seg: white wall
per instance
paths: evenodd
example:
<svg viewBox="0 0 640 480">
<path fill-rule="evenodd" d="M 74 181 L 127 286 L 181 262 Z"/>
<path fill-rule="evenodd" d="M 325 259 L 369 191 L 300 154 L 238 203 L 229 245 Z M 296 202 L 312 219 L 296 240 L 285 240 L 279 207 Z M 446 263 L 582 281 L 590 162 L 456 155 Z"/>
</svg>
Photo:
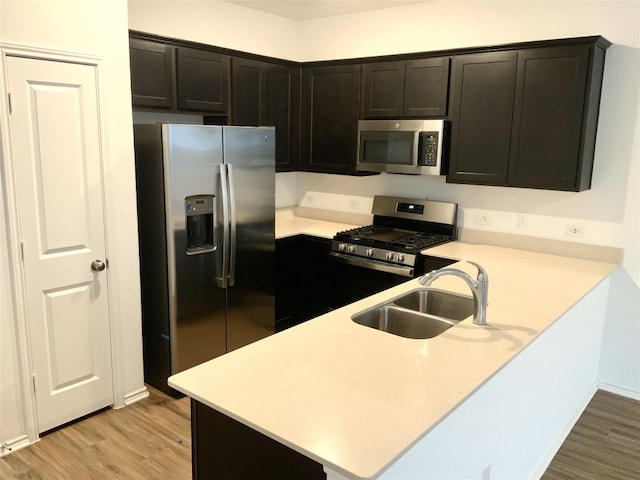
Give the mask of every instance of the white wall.
<svg viewBox="0 0 640 480">
<path fill-rule="evenodd" d="M 120 404 L 144 391 L 142 364 L 141 318 L 140 309 L 134 163 L 129 69 L 127 4 L 125 0 L 113 0 L 106 2 L 96 0 L 74 1 L 67 0 L 35 1 L 15 1 L 1 0 L 0 5 L 0 42 L 55 50 L 85 53 L 101 56 L 104 60 L 103 65 L 106 130 L 105 200 L 107 232 L 107 250 L 110 261 L 110 277 L 111 314 L 119 341 L 114 347 L 123 358 L 127 368 L 117 373 L 115 380 L 125 396 L 115 400 Z M 10 272 L 6 266 L 8 250 L 6 246 L 7 224 L 3 214 L 0 218 L 0 263 L 0 326 L 2 335 L 0 393 L 1 426 L 0 443 L 24 434 L 22 422 L 23 412 L 20 407 L 23 403 L 17 382 L 17 359 L 15 349 L 15 317 L 13 309 Z M 0 209 L 5 213 L 5 191 L 0 189 Z"/>
<path fill-rule="evenodd" d="M 305 50 L 300 41 L 300 26 L 299 22 L 231 4 L 219 0 L 199 1 L 165 1 L 129 0 L 129 28 L 159 35 L 193 41 L 272 57 L 295 60 L 301 57 Z"/>
<path fill-rule="evenodd" d="M 457 202 L 462 208 L 464 226 L 472 226 L 473 219 L 464 218 L 464 209 L 483 209 L 499 220 L 488 229 L 505 231 L 505 224 L 519 212 L 530 216 L 529 228 L 517 233 L 548 238 L 563 238 L 563 224 L 580 222 L 588 228 L 582 242 L 625 248 L 624 269 L 619 272 L 611 292 L 602 351 L 601 380 L 612 389 L 619 389 L 640 397 L 640 337 L 637 333 L 640 313 L 640 177 L 640 2 L 636 1 L 548 1 L 435 1 L 365 13 L 323 18 L 296 23 L 249 9 L 217 2 L 146 2 L 130 1 L 130 28 L 288 59 L 304 61 L 370 56 L 580 36 L 602 35 L 615 44 L 607 51 L 592 189 L 579 193 L 447 184 L 440 178 L 382 175 L 375 177 L 353 177 L 306 173 L 278 174 L 277 206 L 299 204 L 307 191 L 314 191 L 369 196 L 377 194 L 404 194 Z M 209 27 L 203 16 L 230 26 L 219 31 Z"/>
<path fill-rule="evenodd" d="M 301 22 L 301 33 L 304 46 L 304 61 L 320 60 L 436 50 L 580 36 L 603 35 L 614 43 L 636 47 L 638 43 L 638 0 L 621 2 L 604 0 L 600 1 L 524 0 L 512 1 L 436 0 L 417 4 L 363 13 L 323 18 Z"/>
</svg>

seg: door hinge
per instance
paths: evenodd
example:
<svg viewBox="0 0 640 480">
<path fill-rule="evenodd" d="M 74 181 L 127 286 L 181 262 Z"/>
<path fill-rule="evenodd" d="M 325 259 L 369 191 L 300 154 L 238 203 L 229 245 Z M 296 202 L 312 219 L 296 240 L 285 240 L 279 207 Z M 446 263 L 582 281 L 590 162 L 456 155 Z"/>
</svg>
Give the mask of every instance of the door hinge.
<svg viewBox="0 0 640 480">
<path fill-rule="evenodd" d="M 11 115 L 12 111 L 12 106 L 11 93 L 8 93 L 8 102 L 9 112 Z"/>
<path fill-rule="evenodd" d="M 36 375 L 34 372 L 32 375 L 32 382 L 33 392 L 35 396 L 36 394 Z"/>
<path fill-rule="evenodd" d="M 23 263 L 25 258 L 24 247 L 24 242 L 21 242 L 20 245 L 21 256 Z"/>
</svg>

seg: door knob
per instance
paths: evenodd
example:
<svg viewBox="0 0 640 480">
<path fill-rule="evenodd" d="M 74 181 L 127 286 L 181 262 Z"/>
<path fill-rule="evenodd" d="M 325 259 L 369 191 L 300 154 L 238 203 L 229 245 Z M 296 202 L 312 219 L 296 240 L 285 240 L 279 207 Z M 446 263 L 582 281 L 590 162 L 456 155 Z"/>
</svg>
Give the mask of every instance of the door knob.
<svg viewBox="0 0 640 480">
<path fill-rule="evenodd" d="M 106 268 L 106 264 L 100 260 L 96 258 L 91 264 L 91 270 L 94 272 L 98 272 L 102 271 Z"/>
</svg>

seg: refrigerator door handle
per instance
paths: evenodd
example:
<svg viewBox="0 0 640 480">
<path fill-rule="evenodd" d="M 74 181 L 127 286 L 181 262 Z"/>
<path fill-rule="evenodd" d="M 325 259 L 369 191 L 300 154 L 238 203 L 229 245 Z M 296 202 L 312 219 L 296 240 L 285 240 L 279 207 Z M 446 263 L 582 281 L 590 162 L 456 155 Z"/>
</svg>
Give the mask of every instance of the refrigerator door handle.
<svg viewBox="0 0 640 480">
<path fill-rule="evenodd" d="M 230 260 L 229 267 L 229 280 L 228 285 L 233 286 L 235 282 L 236 258 L 236 241 L 237 237 L 236 218 L 236 210 L 235 185 L 233 175 L 233 167 L 231 164 L 227 164 L 229 191 L 230 233 L 230 245 L 229 256 Z"/>
<path fill-rule="evenodd" d="M 227 170 L 227 165 L 220 163 L 221 194 L 222 200 L 223 247 L 222 250 L 222 272 L 220 280 L 220 287 L 225 289 L 228 285 L 229 271 L 229 196 Z"/>
</svg>

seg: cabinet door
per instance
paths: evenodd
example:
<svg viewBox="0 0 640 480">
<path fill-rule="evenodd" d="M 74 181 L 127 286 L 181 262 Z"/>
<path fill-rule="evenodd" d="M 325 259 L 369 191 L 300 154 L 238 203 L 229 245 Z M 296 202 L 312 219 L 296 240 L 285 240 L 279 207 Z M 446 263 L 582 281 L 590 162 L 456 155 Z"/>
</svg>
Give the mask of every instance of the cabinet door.
<svg viewBox="0 0 640 480">
<path fill-rule="evenodd" d="M 299 270 L 298 284 L 300 284 L 298 302 L 298 317 L 299 321 L 305 321 L 328 312 L 333 302 L 331 298 L 332 288 L 331 264 L 330 260 L 331 240 L 310 236 L 300 236 L 298 264 L 304 267 Z"/>
<path fill-rule="evenodd" d="M 451 182 L 502 185 L 506 184 L 512 124 L 517 55 L 516 51 L 475 54 L 454 57 L 452 67 L 451 116 L 451 155 L 447 181 Z"/>
<path fill-rule="evenodd" d="M 357 124 L 359 115 L 360 93 L 360 65 L 341 65 L 333 66 L 308 67 L 304 71 L 304 149 L 307 171 L 334 173 L 355 173 L 357 146 Z"/>
<path fill-rule="evenodd" d="M 332 294 L 333 290 L 330 256 L 331 239 L 300 235 L 291 237 L 276 240 L 276 286 L 275 291 L 276 331 L 280 331 L 310 319 L 328 312 L 333 304 Z"/>
<path fill-rule="evenodd" d="M 227 56 L 207 51 L 188 48 L 177 47 L 178 106 L 181 109 L 226 114 L 228 103 L 228 85 L 229 57 Z"/>
<path fill-rule="evenodd" d="M 239 58 L 232 58 L 232 125 L 252 126 L 266 125 L 265 121 L 266 75 L 266 64 L 263 62 Z"/>
<path fill-rule="evenodd" d="M 403 114 L 403 95 L 405 80 L 405 61 L 389 62 L 365 64 L 362 70 L 363 77 L 362 85 L 361 118 L 400 118 Z"/>
<path fill-rule="evenodd" d="M 325 480 L 327 476 L 323 469 L 323 465 L 277 441 L 238 421 L 231 418 L 220 412 L 192 399 L 191 403 L 192 475 L 193 480 L 209 480 L 213 479 L 236 480 L 301 480 Z M 287 392 L 285 387 L 282 393 L 285 397 Z"/>
<path fill-rule="evenodd" d="M 276 274 L 275 291 L 275 329 L 277 333 L 298 323 L 298 302 L 299 296 L 298 289 L 302 288 L 299 278 L 299 267 L 300 263 L 298 260 L 299 242 L 301 237 L 296 236 L 277 239 L 275 243 Z"/>
<path fill-rule="evenodd" d="M 582 137 L 581 132 L 584 108 L 587 67 L 590 47 L 586 45 L 545 48 L 520 51 L 518 55 L 518 77 L 516 85 L 513 132 L 508 178 L 508 184 L 513 186 L 573 190 L 577 187 Z"/>
<path fill-rule="evenodd" d="M 447 115 L 447 101 L 450 58 L 433 58 L 410 60 L 405 63 L 404 99 L 403 116 L 408 117 L 441 117 Z"/>
<path fill-rule="evenodd" d="M 132 97 L 133 106 L 170 108 L 174 106 L 174 73 L 173 47 L 160 43 L 138 39 L 130 38 L 130 62 Z"/>
<path fill-rule="evenodd" d="M 300 92 L 301 80 L 299 67 L 271 64 L 267 64 L 266 77 L 266 103 L 265 108 L 266 124 L 276 126 L 276 171 L 288 171 L 297 169 L 299 165 L 300 135 Z"/>
</svg>

